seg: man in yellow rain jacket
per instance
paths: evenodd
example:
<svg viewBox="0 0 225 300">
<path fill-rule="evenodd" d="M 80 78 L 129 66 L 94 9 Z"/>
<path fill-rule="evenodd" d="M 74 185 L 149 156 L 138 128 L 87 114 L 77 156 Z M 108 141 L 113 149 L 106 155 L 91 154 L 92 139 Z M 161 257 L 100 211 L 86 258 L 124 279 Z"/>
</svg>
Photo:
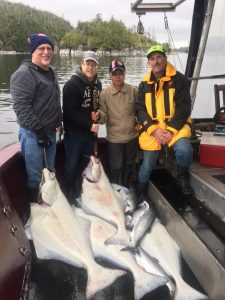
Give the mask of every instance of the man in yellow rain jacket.
<svg viewBox="0 0 225 300">
<path fill-rule="evenodd" d="M 177 174 L 178 184 L 182 192 L 187 195 L 193 194 L 193 190 L 189 182 L 189 167 L 192 163 L 193 151 L 189 139 L 191 135 L 191 121 L 190 117 L 191 111 L 191 101 L 188 81 L 186 77 L 175 69 L 171 63 L 167 61 L 167 57 L 164 48 L 160 45 L 154 45 L 147 52 L 148 63 L 150 67 L 150 71 L 145 75 L 138 88 L 138 95 L 136 103 L 136 116 L 141 125 L 139 140 L 140 147 L 143 151 L 143 159 L 138 176 L 138 189 L 139 193 L 145 192 L 152 171 L 157 161 L 162 145 L 166 145 L 174 148 L 177 165 Z"/>
</svg>

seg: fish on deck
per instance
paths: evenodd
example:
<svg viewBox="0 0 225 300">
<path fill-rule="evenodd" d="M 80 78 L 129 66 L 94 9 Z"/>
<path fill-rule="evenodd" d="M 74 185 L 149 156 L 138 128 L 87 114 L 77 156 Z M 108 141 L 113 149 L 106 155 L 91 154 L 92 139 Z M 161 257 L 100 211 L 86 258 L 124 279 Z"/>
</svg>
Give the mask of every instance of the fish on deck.
<svg viewBox="0 0 225 300">
<path fill-rule="evenodd" d="M 154 209 L 145 201 L 143 201 L 139 206 L 139 207 L 134 213 L 132 217 L 126 226 L 131 237 L 131 245 L 126 248 L 122 250 L 126 250 L 130 248 L 136 248 L 147 230 L 150 228 L 156 216 L 156 213 Z"/>
<path fill-rule="evenodd" d="M 151 272 L 147 272 L 141 267 L 136 263 L 135 257 L 133 253 L 129 251 L 121 251 L 123 246 L 114 244 L 105 245 L 105 241 L 116 232 L 115 226 L 109 223 L 98 217 L 85 214 L 82 209 L 73 207 L 74 210 L 80 218 L 85 227 L 87 220 L 91 222 L 90 229 L 90 236 L 92 248 L 95 257 L 99 257 L 111 263 L 116 267 L 131 271 L 134 279 L 134 296 L 136 300 L 140 299 L 145 295 L 166 284 L 168 278 L 162 274 L 157 273 L 157 275 Z M 154 267 L 150 270 L 154 271 Z"/>
<path fill-rule="evenodd" d="M 140 243 L 140 246 L 144 251 L 157 260 L 164 271 L 174 280 L 176 287 L 174 298 L 176 300 L 199 300 L 208 299 L 208 297 L 200 292 L 193 288 L 184 281 L 181 275 L 180 250 L 176 243 L 171 237 L 164 226 L 160 222 L 158 218 L 156 218 L 151 228 L 150 232 L 146 233 Z"/>
<path fill-rule="evenodd" d="M 42 205 L 36 204 L 31 206 L 31 215 L 29 223 L 31 235 L 37 252 L 37 256 L 44 259 L 49 258 L 56 258 L 79 267 L 84 267 L 87 271 L 88 277 L 87 281 L 86 294 L 87 300 L 94 296 L 97 292 L 112 284 L 115 280 L 126 273 L 121 270 L 106 268 L 96 263 L 93 256 L 87 232 L 83 232 L 78 219 L 72 210 L 72 209 L 61 190 L 54 173 L 50 173 L 46 168 L 43 172 L 44 181 L 41 188 L 41 195 L 44 202 Z"/>
<path fill-rule="evenodd" d="M 130 244 L 131 240 L 125 226 L 125 217 L 122 206 L 114 191 L 110 182 L 104 171 L 103 167 L 99 159 L 97 159 L 93 156 L 90 156 L 90 161 L 83 173 L 83 177 L 81 197 L 81 205 L 83 210 L 88 214 L 94 215 L 99 217 L 115 225 L 116 225 L 117 229 L 116 233 L 105 241 L 106 244 L 118 244 L 126 246 Z"/>
<path fill-rule="evenodd" d="M 127 188 L 118 184 L 112 183 L 112 187 L 116 195 L 120 200 L 123 210 L 125 214 L 133 214 L 136 208 L 137 204 L 137 197 L 136 192 L 133 187 Z"/>
</svg>

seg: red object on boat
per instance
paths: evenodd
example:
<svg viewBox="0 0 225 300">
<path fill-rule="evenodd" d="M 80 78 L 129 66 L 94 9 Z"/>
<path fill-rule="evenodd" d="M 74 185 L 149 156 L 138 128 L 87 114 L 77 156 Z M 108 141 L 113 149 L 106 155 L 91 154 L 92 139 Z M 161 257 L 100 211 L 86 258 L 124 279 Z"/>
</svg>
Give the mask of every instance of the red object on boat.
<svg viewBox="0 0 225 300">
<path fill-rule="evenodd" d="M 216 133 L 210 132 L 204 132 L 201 140 L 200 149 L 200 164 L 208 166 L 218 167 L 225 168 L 225 136 L 218 136 L 214 134 Z"/>
</svg>

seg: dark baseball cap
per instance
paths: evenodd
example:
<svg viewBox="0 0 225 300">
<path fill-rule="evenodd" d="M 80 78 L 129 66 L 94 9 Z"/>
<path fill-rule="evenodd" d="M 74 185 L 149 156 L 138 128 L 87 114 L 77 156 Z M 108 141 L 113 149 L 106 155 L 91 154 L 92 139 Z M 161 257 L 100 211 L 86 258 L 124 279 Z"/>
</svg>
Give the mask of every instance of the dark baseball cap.
<svg viewBox="0 0 225 300">
<path fill-rule="evenodd" d="M 109 73 L 112 73 L 117 70 L 121 70 L 125 72 L 126 69 L 124 63 L 122 61 L 118 60 L 113 60 L 110 65 L 109 68 Z"/>
</svg>

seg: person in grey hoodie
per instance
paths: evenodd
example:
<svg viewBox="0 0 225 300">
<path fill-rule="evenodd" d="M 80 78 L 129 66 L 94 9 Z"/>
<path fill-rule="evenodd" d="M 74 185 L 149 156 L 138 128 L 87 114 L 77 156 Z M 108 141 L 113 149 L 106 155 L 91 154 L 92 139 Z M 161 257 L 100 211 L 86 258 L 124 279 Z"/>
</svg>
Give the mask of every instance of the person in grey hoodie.
<svg viewBox="0 0 225 300">
<path fill-rule="evenodd" d="M 63 191 L 69 201 L 72 202 L 79 195 L 81 186 L 81 174 L 85 167 L 89 161 L 89 157 L 94 154 L 94 146 L 99 126 L 94 120 L 96 117 L 95 115 L 98 108 L 99 99 L 99 95 L 102 88 L 102 85 L 98 78 L 97 73 L 98 63 L 99 63 L 97 54 L 92 51 L 85 51 L 83 57 L 81 64 L 78 69 L 65 84 L 63 90 L 63 108 L 64 138 L 65 157 L 64 174 L 64 184 Z"/>
<path fill-rule="evenodd" d="M 10 82 L 10 90 L 13 101 L 13 108 L 16 114 L 19 127 L 19 138 L 22 154 L 24 158 L 26 167 L 27 177 L 28 198 L 30 202 L 38 202 L 39 185 L 41 181 L 43 167 L 47 167 L 50 171 L 54 171 L 56 147 L 56 131 L 61 132 L 62 112 L 60 102 L 60 90 L 56 74 L 50 66 L 54 50 L 54 46 L 50 38 L 46 34 L 39 33 L 33 34 L 28 38 L 28 44 L 30 52 L 32 56 L 31 60 L 27 60 L 23 61 L 19 68 L 12 74 Z"/>
</svg>

